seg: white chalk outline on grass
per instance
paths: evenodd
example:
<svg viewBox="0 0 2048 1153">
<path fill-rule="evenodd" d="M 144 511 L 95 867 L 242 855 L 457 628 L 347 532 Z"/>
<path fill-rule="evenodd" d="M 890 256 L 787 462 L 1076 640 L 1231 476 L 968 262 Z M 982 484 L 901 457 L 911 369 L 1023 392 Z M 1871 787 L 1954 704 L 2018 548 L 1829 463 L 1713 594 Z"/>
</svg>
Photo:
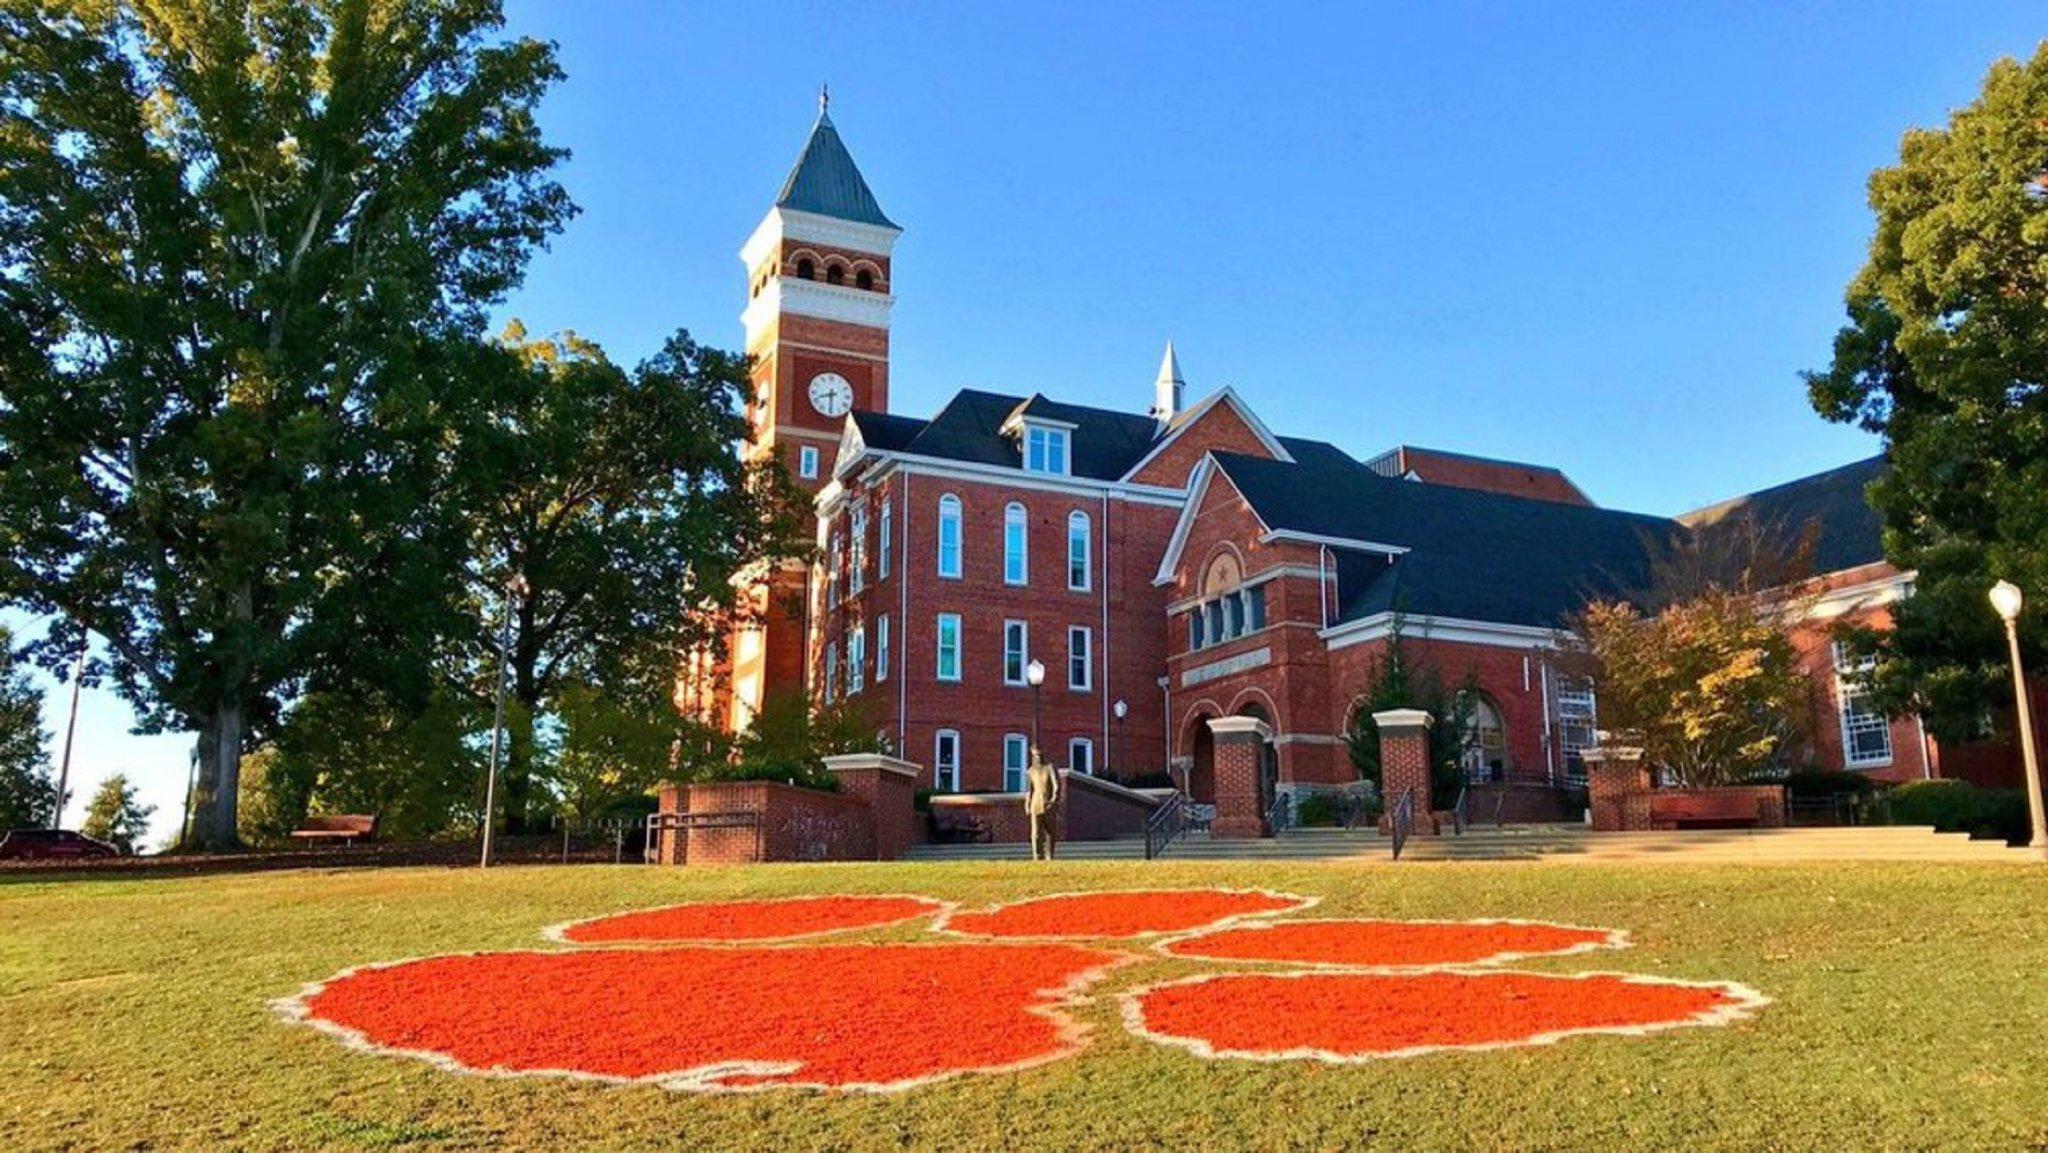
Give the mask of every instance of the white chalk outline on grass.
<svg viewBox="0 0 2048 1153">
<path fill-rule="evenodd" d="M 1077 972 L 1059 986 L 1036 990 L 1021 1011 L 1043 1017 L 1055 1025 L 1054 1049 L 1005 1065 L 963 1067 L 899 1081 L 834 1083 L 776 1080 L 741 1086 L 726 1082 L 735 1076 L 778 1077 L 799 1073 L 806 1062 L 731 1060 L 634 1077 L 557 1068 L 516 1069 L 472 1066 L 440 1050 L 386 1045 L 369 1039 L 362 1030 L 314 1015 L 309 1003 L 329 986 L 366 972 L 448 959 L 514 956 L 573 957 L 609 952 L 633 953 L 647 950 L 577 948 L 556 950 L 523 949 L 456 952 L 351 966 L 325 979 L 304 984 L 296 994 L 272 999 L 268 1006 L 286 1023 L 307 1027 L 340 1041 L 347 1048 L 370 1055 L 417 1060 L 454 1074 L 495 1078 L 555 1077 L 617 1085 L 649 1085 L 677 1092 L 744 1093 L 797 1089 L 828 1093 L 894 1094 L 963 1076 L 1017 1072 L 1076 1056 L 1089 1045 L 1094 1027 L 1067 1010 L 1094 1003 L 1087 990 L 1117 969 L 1148 959 L 1140 954 L 1098 949 L 1080 949 L 1102 955 L 1103 962 Z M 751 946 L 789 951 L 823 948 L 931 949 L 960 947 L 953 942 L 891 942 L 818 946 Z M 713 952 L 718 945 L 693 946 L 687 948 Z"/>
<path fill-rule="evenodd" d="M 1155 941 L 1151 947 L 1162 956 L 1172 960 L 1221 964 L 1283 965 L 1293 968 L 1307 967 L 1333 972 L 1413 973 L 1494 966 L 1530 959 L 1572 956 L 1602 950 L 1620 950 L 1634 947 L 1628 930 L 1518 918 L 1432 919 L 1428 918 L 1326 917 L 1251 922 L 1224 928 L 1212 928 Z M 1215 956 L 1174 952 L 1176 948 L 1228 933 L 1282 929 L 1289 926 L 1317 924 L 1493 926 L 1528 926 L 1603 934 L 1600 940 L 1585 941 L 1561 949 L 1526 951 L 1503 951 L 1479 958 L 1444 962 L 1420 962 L 1407 964 L 1309 960 L 1300 958 Z"/>
<path fill-rule="evenodd" d="M 641 945 L 747 945 L 800 941 L 839 934 L 895 927 L 925 918 L 950 916 L 959 903 L 916 894 L 898 893 L 858 893 L 850 894 L 819 894 L 690 902 L 621 911 L 548 925 L 539 932 L 542 939 L 578 948 L 629 947 Z M 731 938 L 643 937 L 593 941 L 573 941 L 566 935 L 574 928 L 614 919 L 685 908 L 731 905 L 783 904 L 847 899 L 860 900 L 911 900 L 929 907 L 893 920 L 769 936 Z"/>
<path fill-rule="evenodd" d="M 1318 904 L 1322 898 L 1259 888 L 1142 888 L 1073 891 L 1045 894 L 975 909 L 953 908 L 933 924 L 932 932 L 974 941 L 1067 942 L 1098 940 L 1128 941 L 1152 937 L 1173 937 L 1227 929 L 1269 918 L 1297 914 Z M 997 914 L 1013 908 L 1071 898 L 1137 895 L 1175 896 L 1216 894 L 1261 896 L 1293 902 L 1292 907 L 1231 914 L 1200 925 L 1112 935 L 1088 933 L 1020 935 L 983 933 L 951 927 L 954 918 L 961 915 L 980 916 Z"/>
<path fill-rule="evenodd" d="M 1322 969 L 1286 972 L 1231 972 L 1209 973 L 1137 987 L 1117 994 L 1121 1016 L 1127 1032 L 1156 1044 L 1183 1049 L 1205 1060 L 1233 1059 L 1273 1063 L 1298 1060 L 1347 1065 L 1413 1057 L 1443 1052 L 1473 1052 L 1552 1045 L 1567 1038 L 1585 1035 L 1641 1036 L 1683 1028 L 1725 1026 L 1748 1018 L 1771 1001 L 1750 986 L 1728 981 L 1693 980 L 1608 971 L 1563 974 L 1467 966 L 1444 966 L 1427 970 L 1353 968 L 1341 971 Z M 1625 1026 L 1586 1026 L 1548 1031 L 1513 1040 L 1454 1044 L 1428 1044 L 1375 1052 L 1344 1053 L 1310 1047 L 1281 1050 L 1219 1050 L 1202 1038 L 1157 1032 L 1146 1023 L 1142 999 L 1157 990 L 1224 980 L 1330 979 L 1348 976 L 1408 979 L 1446 974 L 1479 978 L 1515 976 L 1557 981 L 1573 981 L 1606 978 L 1626 984 L 1673 986 L 1712 989 L 1729 998 L 1727 1002 L 1680 1019 Z"/>
</svg>

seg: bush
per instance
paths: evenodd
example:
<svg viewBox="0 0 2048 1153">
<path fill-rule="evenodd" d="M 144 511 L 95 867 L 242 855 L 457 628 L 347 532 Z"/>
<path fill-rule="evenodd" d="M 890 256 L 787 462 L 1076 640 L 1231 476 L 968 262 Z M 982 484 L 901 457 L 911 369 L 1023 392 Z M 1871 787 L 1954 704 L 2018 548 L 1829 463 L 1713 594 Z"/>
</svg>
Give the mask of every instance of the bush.
<svg viewBox="0 0 2048 1153">
<path fill-rule="evenodd" d="M 1793 797 L 1804 799 L 1831 797 L 1840 794 L 1867 794 L 1875 790 L 1875 784 L 1868 776 L 1853 772 L 1808 767 L 1796 770 L 1774 781 L 1764 783 L 1781 783 Z"/>
<path fill-rule="evenodd" d="M 2030 821 L 2024 789 L 1984 789 L 1959 780 L 1929 780 L 1900 785 L 1885 793 L 1876 807 L 1886 823 L 1898 825 L 1931 825 L 1939 832 L 1967 832 L 1974 837 L 2003 839 L 2013 845 L 2024 845 L 2030 837 Z"/>
<path fill-rule="evenodd" d="M 1338 824 L 1339 814 L 1336 802 L 1329 796 L 1322 794 L 1312 794 L 1301 799 L 1296 807 L 1296 818 L 1299 825 L 1305 827 L 1329 827 Z"/>
<path fill-rule="evenodd" d="M 1177 789 L 1181 782 L 1170 773 L 1165 771 L 1153 771 L 1119 778 L 1118 783 L 1130 789 Z"/>
</svg>

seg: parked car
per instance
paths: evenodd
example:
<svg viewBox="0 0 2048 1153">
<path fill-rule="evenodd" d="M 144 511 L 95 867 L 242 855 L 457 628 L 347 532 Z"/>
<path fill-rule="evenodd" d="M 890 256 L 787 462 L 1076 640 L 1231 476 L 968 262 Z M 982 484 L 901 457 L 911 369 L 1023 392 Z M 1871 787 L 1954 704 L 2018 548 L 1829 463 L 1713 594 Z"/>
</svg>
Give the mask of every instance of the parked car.
<svg viewBox="0 0 2048 1153">
<path fill-rule="evenodd" d="M 0 861 L 13 860 L 99 859 L 121 856 L 118 846 L 83 835 L 77 831 L 37 828 L 20 828 L 11 830 L 0 836 Z"/>
</svg>

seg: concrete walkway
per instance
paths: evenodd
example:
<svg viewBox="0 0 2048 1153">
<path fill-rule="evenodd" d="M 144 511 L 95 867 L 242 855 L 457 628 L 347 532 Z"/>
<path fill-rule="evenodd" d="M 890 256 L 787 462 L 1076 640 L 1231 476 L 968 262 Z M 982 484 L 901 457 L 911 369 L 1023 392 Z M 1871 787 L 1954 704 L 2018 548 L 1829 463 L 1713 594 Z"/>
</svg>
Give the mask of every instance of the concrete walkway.
<svg viewBox="0 0 2048 1153">
<path fill-rule="evenodd" d="M 1924 827 L 1888 826 L 1625 833 L 1593 833 L 1578 825 L 1532 825 L 1470 829 L 1465 835 L 1413 838 L 1404 850 L 1401 862 L 1467 860 L 1612 863 L 1692 863 L 1836 861 L 1898 861 L 2039 863 L 2039 855 L 1992 841 L 1974 841 L 1962 834 L 1943 834 Z M 1371 830 L 1301 829 L 1263 840 L 1224 840 L 1197 834 L 1169 846 L 1163 860 L 1255 860 L 1391 862 L 1391 841 Z M 1028 858 L 1027 845 L 914 845 L 907 859 L 921 861 L 986 861 Z M 1063 843 L 1061 860 L 1143 860 L 1143 838 L 1129 837 L 1106 841 Z"/>
</svg>

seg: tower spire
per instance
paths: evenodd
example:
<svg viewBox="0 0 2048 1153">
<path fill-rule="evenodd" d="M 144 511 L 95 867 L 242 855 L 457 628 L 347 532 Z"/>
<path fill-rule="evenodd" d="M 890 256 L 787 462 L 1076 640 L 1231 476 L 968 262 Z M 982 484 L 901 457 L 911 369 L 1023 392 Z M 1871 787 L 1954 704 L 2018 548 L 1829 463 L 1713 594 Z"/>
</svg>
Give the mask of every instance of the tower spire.
<svg viewBox="0 0 2048 1153">
<path fill-rule="evenodd" d="M 1155 400 L 1151 415 L 1162 422 L 1172 420 L 1181 410 L 1185 385 L 1172 340 L 1168 338 L 1158 375 L 1155 381 Z"/>
<path fill-rule="evenodd" d="M 828 83 L 821 82 L 819 94 L 819 111 L 821 118 L 829 113 L 830 96 Z"/>
</svg>

